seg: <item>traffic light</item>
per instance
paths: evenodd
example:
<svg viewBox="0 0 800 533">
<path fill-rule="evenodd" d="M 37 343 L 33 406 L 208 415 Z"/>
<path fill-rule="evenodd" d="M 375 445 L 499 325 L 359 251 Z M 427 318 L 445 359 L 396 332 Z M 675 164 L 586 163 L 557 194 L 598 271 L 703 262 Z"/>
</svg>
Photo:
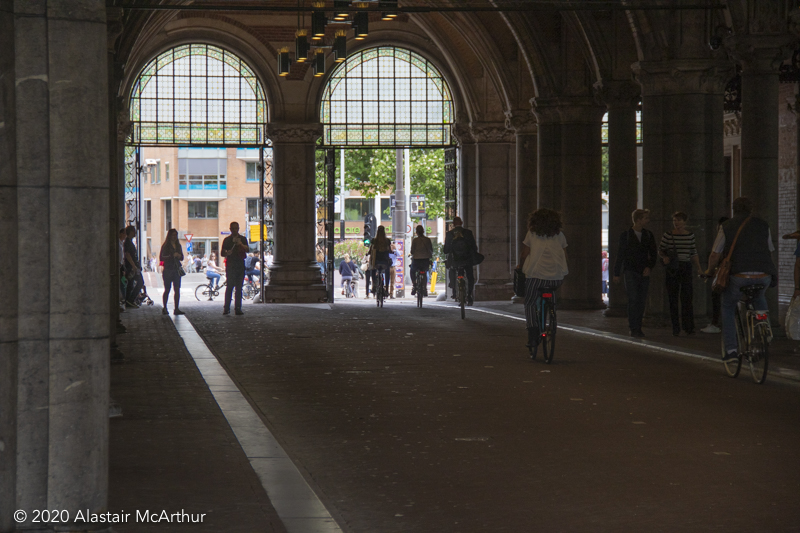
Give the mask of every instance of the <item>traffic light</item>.
<svg viewBox="0 0 800 533">
<path fill-rule="evenodd" d="M 373 214 L 369 214 L 364 217 L 364 237 L 363 241 L 364 245 L 368 247 L 374 237 L 377 230 L 376 223 L 376 219 Z"/>
</svg>

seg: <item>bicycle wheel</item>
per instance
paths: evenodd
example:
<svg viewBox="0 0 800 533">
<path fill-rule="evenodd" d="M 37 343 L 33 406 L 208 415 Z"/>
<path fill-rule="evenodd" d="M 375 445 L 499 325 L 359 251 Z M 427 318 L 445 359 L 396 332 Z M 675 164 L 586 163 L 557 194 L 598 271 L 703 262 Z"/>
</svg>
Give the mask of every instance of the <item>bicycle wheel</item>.
<svg viewBox="0 0 800 533">
<path fill-rule="evenodd" d="M 255 291 L 253 286 L 250 282 L 246 282 L 243 284 L 242 293 L 242 298 L 246 300 L 252 299 Z"/>
<path fill-rule="evenodd" d="M 462 277 L 458 279 L 458 286 L 459 294 L 458 292 L 461 315 L 462 320 L 465 319 L 466 290 L 465 281 Z"/>
<path fill-rule="evenodd" d="M 721 353 L 723 358 L 723 362 L 727 373 L 731 378 L 736 378 L 740 372 L 742 360 L 742 354 L 746 349 L 744 338 L 742 333 L 740 317 L 738 309 L 735 314 L 735 323 L 737 338 L 738 356 L 735 361 L 726 362 L 724 358 L 726 355 L 726 350 L 724 337 L 724 333 L 720 335 L 721 341 Z"/>
<path fill-rule="evenodd" d="M 196 299 L 199 301 L 205 300 L 212 301 L 214 297 L 214 292 L 213 288 L 209 285 L 205 284 L 201 284 L 196 287 L 195 292 Z"/>
<path fill-rule="evenodd" d="M 423 299 L 424 283 L 421 273 L 418 273 L 416 282 L 417 304 L 418 308 L 422 308 Z"/>
<path fill-rule="evenodd" d="M 752 377 L 756 384 L 763 384 L 767 376 L 768 360 L 768 336 L 767 325 L 764 323 L 759 323 L 755 325 L 754 338 L 748 354 L 748 360 Z"/>
<path fill-rule="evenodd" d="M 544 334 L 542 337 L 543 357 L 546 364 L 550 364 L 553 358 L 556 338 L 556 332 L 557 326 L 555 310 L 551 301 L 547 299 L 544 304 L 545 324 Z"/>
</svg>

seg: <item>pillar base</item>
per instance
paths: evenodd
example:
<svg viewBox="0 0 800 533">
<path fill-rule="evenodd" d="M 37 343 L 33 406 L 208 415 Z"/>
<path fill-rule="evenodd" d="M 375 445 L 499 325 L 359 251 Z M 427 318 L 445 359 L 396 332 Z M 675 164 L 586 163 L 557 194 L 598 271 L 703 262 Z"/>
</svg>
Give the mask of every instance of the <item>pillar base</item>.
<svg viewBox="0 0 800 533">
<path fill-rule="evenodd" d="M 326 286 L 322 283 L 320 271 L 317 263 L 305 261 L 291 262 L 275 262 L 270 269 L 270 282 L 265 288 L 262 301 L 266 303 L 318 303 L 327 301 L 327 293 Z"/>
<path fill-rule="evenodd" d="M 581 298 L 577 299 L 557 298 L 557 308 L 565 310 L 595 310 L 606 309 L 606 305 L 601 298 Z"/>
<path fill-rule="evenodd" d="M 262 303 L 322 303 L 327 302 L 327 293 L 326 286 L 321 284 L 306 286 L 273 286 L 271 283 L 264 292 Z"/>
<path fill-rule="evenodd" d="M 507 301 L 514 295 L 512 283 L 504 283 L 476 283 L 474 287 L 474 301 L 492 301 L 503 300 Z"/>
</svg>

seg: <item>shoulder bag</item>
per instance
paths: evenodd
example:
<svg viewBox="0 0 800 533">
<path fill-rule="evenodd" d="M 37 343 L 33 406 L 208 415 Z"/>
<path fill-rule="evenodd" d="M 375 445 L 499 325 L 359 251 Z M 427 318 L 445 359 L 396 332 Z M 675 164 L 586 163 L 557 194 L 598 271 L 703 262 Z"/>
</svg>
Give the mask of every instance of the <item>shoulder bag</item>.
<svg viewBox="0 0 800 533">
<path fill-rule="evenodd" d="M 717 269 L 712 282 L 712 291 L 715 293 L 721 293 L 725 291 L 729 282 L 731 264 L 730 260 L 740 233 L 751 217 L 749 215 L 741 224 L 737 232 L 727 255 Z"/>
</svg>

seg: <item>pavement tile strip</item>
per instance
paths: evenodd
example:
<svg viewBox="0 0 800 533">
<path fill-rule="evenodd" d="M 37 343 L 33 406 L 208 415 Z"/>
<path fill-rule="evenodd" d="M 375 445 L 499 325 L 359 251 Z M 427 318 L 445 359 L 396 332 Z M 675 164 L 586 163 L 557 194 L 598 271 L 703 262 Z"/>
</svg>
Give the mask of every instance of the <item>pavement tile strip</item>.
<svg viewBox="0 0 800 533">
<path fill-rule="evenodd" d="M 228 375 L 186 317 L 170 315 L 181 338 L 230 426 L 288 533 L 341 533 L 341 529 L 308 484 L 300 472 Z"/>
</svg>

